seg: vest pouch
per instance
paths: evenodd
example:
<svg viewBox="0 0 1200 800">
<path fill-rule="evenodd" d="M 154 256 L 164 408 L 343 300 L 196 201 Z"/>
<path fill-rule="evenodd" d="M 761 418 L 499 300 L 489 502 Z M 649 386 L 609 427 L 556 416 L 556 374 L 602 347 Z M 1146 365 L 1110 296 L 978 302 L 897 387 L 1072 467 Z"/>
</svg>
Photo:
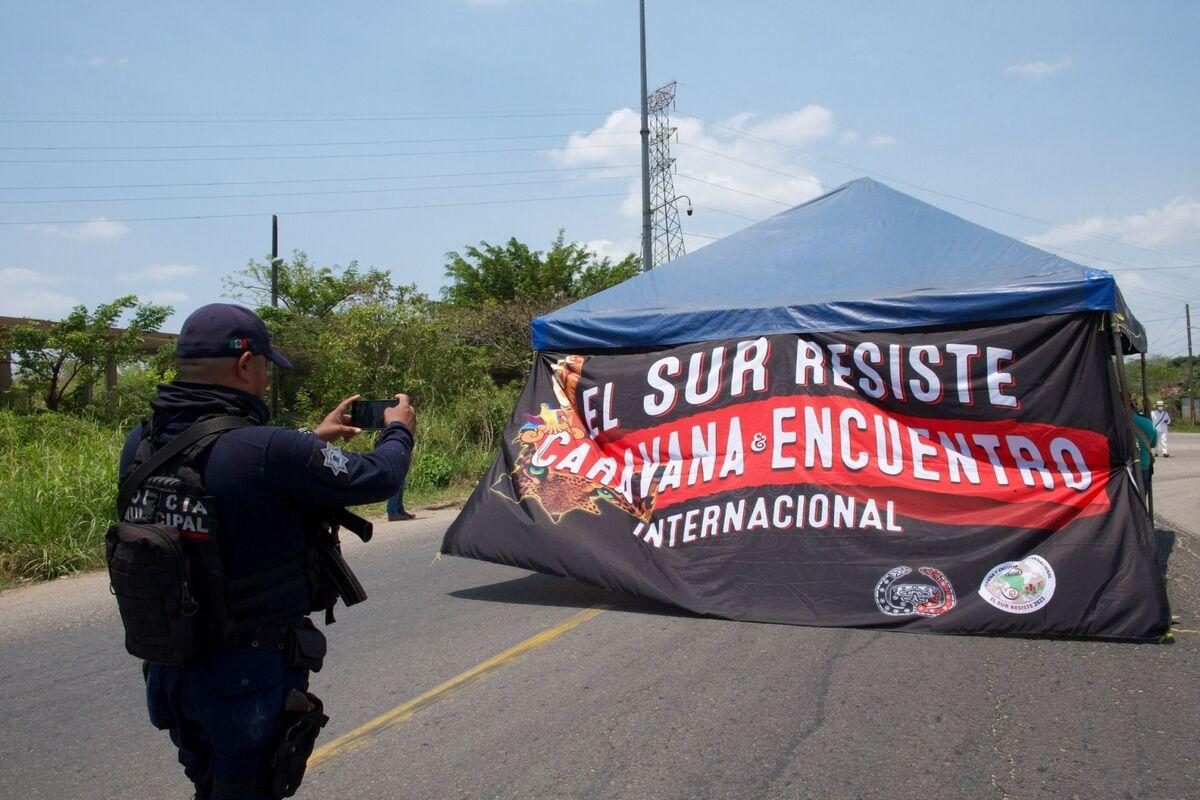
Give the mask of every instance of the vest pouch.
<svg viewBox="0 0 1200 800">
<path fill-rule="evenodd" d="M 211 646 L 220 646 L 230 641 L 234 634 L 234 621 L 230 606 L 222 558 L 217 538 L 213 534 L 185 531 L 180 533 L 181 542 L 190 564 L 192 580 L 192 592 L 200 606 L 199 617 L 207 636 L 207 643 Z"/>
<path fill-rule="evenodd" d="M 327 641 L 325 636 L 309 619 L 305 618 L 300 627 L 291 629 L 288 646 L 288 666 L 317 673 L 322 668 L 327 650 Z"/>
<path fill-rule="evenodd" d="M 177 665 L 185 663 L 202 652 L 205 637 L 199 612 L 201 607 L 192 590 L 193 582 L 190 564 L 180 531 L 169 526 L 123 522 L 111 526 L 106 535 L 106 557 L 110 578 L 110 588 L 117 599 L 120 616 L 125 629 L 126 648 L 132 655 L 155 663 Z"/>
</svg>

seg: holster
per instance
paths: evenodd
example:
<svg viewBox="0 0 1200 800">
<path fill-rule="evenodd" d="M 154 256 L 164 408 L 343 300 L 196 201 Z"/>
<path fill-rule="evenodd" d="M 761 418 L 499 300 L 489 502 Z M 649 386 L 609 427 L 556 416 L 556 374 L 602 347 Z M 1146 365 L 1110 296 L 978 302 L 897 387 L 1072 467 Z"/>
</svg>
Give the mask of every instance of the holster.
<svg viewBox="0 0 1200 800">
<path fill-rule="evenodd" d="M 301 784 L 309 758 L 321 729 L 330 720 L 323 712 L 323 704 L 317 696 L 309 692 L 291 689 L 285 702 L 282 720 L 283 729 L 279 741 L 273 749 L 268 759 L 268 782 L 269 794 L 275 798 L 285 798 L 293 796 Z"/>
</svg>

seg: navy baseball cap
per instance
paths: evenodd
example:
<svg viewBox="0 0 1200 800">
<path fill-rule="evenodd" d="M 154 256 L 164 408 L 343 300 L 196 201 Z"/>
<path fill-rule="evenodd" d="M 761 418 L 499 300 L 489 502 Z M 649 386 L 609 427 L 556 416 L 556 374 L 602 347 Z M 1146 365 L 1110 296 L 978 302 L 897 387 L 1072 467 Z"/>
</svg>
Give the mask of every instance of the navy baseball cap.
<svg viewBox="0 0 1200 800">
<path fill-rule="evenodd" d="M 185 321 L 176 342 L 176 358 L 201 358 L 236 357 L 247 351 L 257 355 L 263 355 L 283 369 L 291 369 L 292 363 L 271 345 L 268 329 L 262 319 L 248 308 L 232 304 L 216 303 L 203 306 L 192 313 Z"/>
</svg>

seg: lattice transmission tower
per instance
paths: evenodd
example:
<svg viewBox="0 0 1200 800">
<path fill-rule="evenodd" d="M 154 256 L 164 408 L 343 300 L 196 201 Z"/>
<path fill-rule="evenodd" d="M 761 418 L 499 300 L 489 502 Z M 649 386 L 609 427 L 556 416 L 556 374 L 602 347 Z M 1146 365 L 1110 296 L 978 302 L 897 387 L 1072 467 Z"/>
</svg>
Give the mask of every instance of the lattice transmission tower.
<svg viewBox="0 0 1200 800">
<path fill-rule="evenodd" d="M 677 129 L 672 125 L 669 112 L 674 106 L 677 82 L 673 81 L 647 95 L 647 109 L 649 116 L 649 139 L 652 222 L 652 246 L 653 266 L 664 264 L 684 255 L 685 247 L 676 203 L 680 198 L 676 196 L 673 183 L 674 159 L 671 155 L 670 142 Z"/>
</svg>

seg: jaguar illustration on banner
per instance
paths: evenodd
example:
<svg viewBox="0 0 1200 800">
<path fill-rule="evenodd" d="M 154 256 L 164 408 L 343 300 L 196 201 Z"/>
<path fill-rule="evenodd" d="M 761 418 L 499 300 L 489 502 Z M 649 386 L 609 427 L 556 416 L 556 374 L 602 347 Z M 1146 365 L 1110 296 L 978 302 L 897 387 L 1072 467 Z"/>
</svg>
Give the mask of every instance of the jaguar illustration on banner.
<svg viewBox="0 0 1200 800">
<path fill-rule="evenodd" d="M 1128 471 L 1133 443 L 1113 385 L 1111 361 L 1098 314 L 1073 314 L 997 323 L 907 330 L 780 335 L 640 349 L 538 354 L 499 455 L 445 538 L 442 552 L 524 567 L 730 619 L 825 625 L 903 627 L 938 632 L 1072 635 L 1140 639 L 1162 635 L 1169 615 L 1150 526 Z"/>
</svg>

